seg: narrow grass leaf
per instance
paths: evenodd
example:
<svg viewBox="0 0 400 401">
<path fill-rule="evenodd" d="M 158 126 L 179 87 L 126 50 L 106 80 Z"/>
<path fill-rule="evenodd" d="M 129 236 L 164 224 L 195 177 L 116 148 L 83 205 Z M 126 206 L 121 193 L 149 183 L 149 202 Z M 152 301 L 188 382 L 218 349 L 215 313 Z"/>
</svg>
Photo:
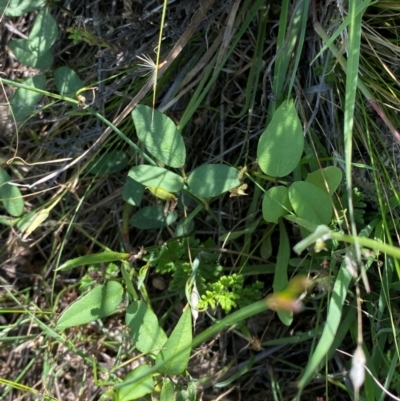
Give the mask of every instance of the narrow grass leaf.
<svg viewBox="0 0 400 401">
<path fill-rule="evenodd" d="M 133 285 L 132 280 L 130 273 L 133 268 L 130 263 L 130 262 L 124 260 L 124 261 L 121 262 L 121 268 L 120 268 L 123 279 L 123 283 L 125 287 L 131 298 L 131 299 L 135 300 L 139 299 L 139 297 Z"/>
<path fill-rule="evenodd" d="M 287 47 L 286 60 L 291 63 L 290 80 L 289 86 L 287 90 L 287 94 L 292 94 L 294 83 L 299 74 L 299 65 L 303 57 L 304 42 L 308 26 L 309 26 L 308 16 L 310 11 L 309 10 L 311 0 L 305 0 L 297 6 L 292 19 L 293 22 L 286 39 Z M 286 85 L 287 80 L 286 76 L 283 81 Z M 297 42 L 297 49 L 293 51 L 296 44 Z M 285 76 L 284 72 L 279 72 L 284 74 L 283 76 Z M 294 63 L 293 60 L 293 53 L 294 55 Z"/>
<path fill-rule="evenodd" d="M 138 105 L 132 112 L 132 116 L 136 129 L 137 134 L 139 138 L 143 143 L 149 153 L 164 163 L 168 166 L 178 168 L 184 165 L 186 158 L 186 150 L 182 135 L 174 123 L 169 117 L 150 107 L 143 105 Z"/>
<path fill-rule="evenodd" d="M 221 388 L 233 385 L 233 382 L 239 379 L 249 372 L 253 366 L 255 361 L 255 358 L 253 353 L 251 353 L 248 362 L 241 368 L 235 373 L 227 379 L 222 381 L 215 384 L 214 385 L 215 388 Z"/>
<path fill-rule="evenodd" d="M 279 230 L 280 234 L 279 239 L 279 245 L 276 264 L 276 268 L 274 276 L 273 287 L 274 293 L 280 292 L 286 288 L 288 284 L 287 269 L 289 263 L 290 255 L 290 247 L 289 238 L 284 224 L 283 223 L 282 218 L 279 223 Z M 293 312 L 289 311 L 282 310 L 278 310 L 278 316 L 282 323 L 288 326 L 292 323 L 293 319 Z"/>
<path fill-rule="evenodd" d="M 132 371 L 127 374 L 123 382 L 121 383 L 122 387 L 117 390 L 117 401 L 126 401 L 135 400 L 140 398 L 154 391 L 154 382 L 152 376 L 150 372 L 150 366 L 146 364 L 142 364 Z M 125 384 L 125 381 L 130 382 Z"/>
<path fill-rule="evenodd" d="M 31 218 L 27 220 L 23 231 L 21 230 L 24 234 L 24 238 L 26 238 L 31 235 L 33 231 L 37 229 L 44 221 L 46 221 L 49 216 L 50 212 L 50 209 L 46 208 L 42 209 L 30 216 Z"/>
<path fill-rule="evenodd" d="M 349 3 L 349 14 L 350 18 L 349 33 L 349 38 L 347 56 L 346 81 L 345 96 L 344 121 L 345 164 L 346 186 L 348 197 L 348 207 L 350 219 L 351 232 L 354 237 L 357 235 L 355 220 L 353 200 L 352 175 L 352 161 L 353 139 L 354 116 L 356 101 L 357 88 L 359 71 L 359 67 L 362 21 L 362 14 L 357 14 L 357 6 L 363 3 L 365 4 L 364 0 L 355 0 Z M 356 245 L 357 259 L 359 262 L 361 258 L 359 247 Z"/>
<path fill-rule="evenodd" d="M 143 301 L 134 301 L 127 309 L 125 319 L 125 323 L 130 329 L 130 336 L 137 349 L 144 354 L 151 354 L 151 356 L 157 356 L 162 349 L 168 338 L 167 337 L 164 331 L 160 326 L 157 317 L 151 308 Z"/>
<path fill-rule="evenodd" d="M 20 216 L 24 210 L 24 201 L 21 193 L 18 187 L 10 183 L 11 178 L 4 168 L 0 168 L 0 200 L 6 210 L 11 216 L 16 217 Z"/>
<path fill-rule="evenodd" d="M 190 357 L 192 337 L 192 321 L 190 308 L 186 308 L 177 324 L 156 360 L 157 365 L 161 364 L 159 371 L 167 375 L 177 375 L 183 372 L 187 366 Z"/>
<path fill-rule="evenodd" d="M 290 6 L 290 0 L 283 0 L 281 4 L 281 9 L 279 14 L 280 18 L 279 19 L 277 41 L 276 47 L 277 51 L 273 76 L 273 85 L 272 89 L 275 96 L 282 99 L 282 91 L 288 75 L 287 72 L 289 63 L 293 58 L 293 51 L 296 40 L 295 38 L 288 47 L 287 42 L 285 39 L 290 33 L 287 32 L 289 26 Z M 270 102 L 268 111 L 269 115 L 274 115 L 276 102 Z"/>
<path fill-rule="evenodd" d="M 57 329 L 61 330 L 66 328 L 89 323 L 93 321 L 110 315 L 118 311 L 118 306 L 122 303 L 124 290 L 121 284 L 115 281 L 108 281 L 106 284 L 97 286 L 87 294 L 81 297 L 64 311 L 57 323 Z"/>
<path fill-rule="evenodd" d="M 259 219 L 256 219 L 250 223 L 248 225 L 245 229 L 236 231 L 231 231 L 227 233 L 220 236 L 219 239 L 221 241 L 232 241 L 246 234 L 252 234 L 254 231 L 258 229 L 261 221 L 261 218 L 257 218 Z"/>
<path fill-rule="evenodd" d="M 283 177 L 289 174 L 295 169 L 299 162 L 304 148 L 304 137 L 301 123 L 292 101 L 284 101 L 281 105 L 275 112 L 270 123 L 260 137 L 257 150 L 257 157 L 260 168 L 267 175 L 274 177 Z"/>
<path fill-rule="evenodd" d="M 302 377 L 300 379 L 298 386 L 301 389 L 305 387 L 313 377 L 325 355 L 329 352 L 331 346 L 334 340 L 342 318 L 343 305 L 347 295 L 347 291 L 351 281 L 351 276 L 348 272 L 344 263 L 342 263 L 339 273 L 336 279 L 329 305 L 326 323 L 322 334 L 318 344 L 306 367 Z"/>
<path fill-rule="evenodd" d="M 232 189 L 241 185 L 241 183 L 238 177 L 238 171 L 236 168 L 220 164 L 207 164 L 199 167 L 192 171 L 188 178 L 188 184 L 193 194 L 203 198 L 209 198 L 218 196 Z"/>
<path fill-rule="evenodd" d="M 193 94 L 178 125 L 182 130 L 191 119 L 205 97 L 209 95 L 211 89 L 219 78 L 222 69 L 229 58 L 236 50 L 238 44 L 243 35 L 246 35 L 246 31 L 253 22 L 255 17 L 260 13 L 264 6 L 265 2 L 264 0 L 257 0 L 253 1 L 246 1 L 243 6 L 244 13 L 240 13 L 243 15 L 243 19 L 240 23 L 237 33 L 232 40 L 229 48 L 218 67 L 214 66 L 219 55 L 215 55 L 210 61 L 202 74 L 202 78 Z"/>
<path fill-rule="evenodd" d="M 187 236 L 192 233 L 193 233 L 195 228 L 194 224 L 193 219 L 183 218 L 177 223 L 175 230 L 175 236 L 179 237 L 182 236 Z"/>
<path fill-rule="evenodd" d="M 87 265 L 102 263 L 107 263 L 124 260 L 128 260 L 131 254 L 127 253 L 122 253 L 110 251 L 106 251 L 94 254 L 86 255 L 71 259 L 61 265 L 56 271 L 64 271 L 69 270 L 76 267 Z"/>
<path fill-rule="evenodd" d="M 260 246 L 260 254 L 263 259 L 268 260 L 269 260 L 273 253 L 274 248 L 272 244 L 272 239 L 274 231 L 271 225 L 266 231 L 263 236 L 262 239 Z"/>
<path fill-rule="evenodd" d="M 131 178 L 145 186 L 153 188 L 158 187 L 162 188 L 167 191 L 173 193 L 179 192 L 183 188 L 184 184 L 182 177 L 174 173 L 169 171 L 164 168 L 154 166 L 146 165 L 139 165 L 131 168 L 128 174 Z"/>
<path fill-rule="evenodd" d="M 338 53 L 339 51 L 335 44 L 335 42 L 337 39 L 351 22 L 351 15 L 346 15 L 342 22 L 329 38 L 328 37 L 324 38 L 324 46 L 322 47 L 314 58 L 313 63 L 316 59 L 320 58 L 323 53 L 329 48 L 331 51 L 334 47 Z M 367 8 L 371 5 L 372 0 L 364 0 L 356 6 L 355 15 L 363 14 Z M 387 7 L 383 2 L 382 6 Z M 338 55 L 334 53 L 336 57 Z"/>
</svg>

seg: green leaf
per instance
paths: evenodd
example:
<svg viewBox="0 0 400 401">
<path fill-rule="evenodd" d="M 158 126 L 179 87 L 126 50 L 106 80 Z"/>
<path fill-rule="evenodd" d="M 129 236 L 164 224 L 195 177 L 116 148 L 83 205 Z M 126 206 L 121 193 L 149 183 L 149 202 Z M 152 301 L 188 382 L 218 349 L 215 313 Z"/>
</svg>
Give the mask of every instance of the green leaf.
<svg viewBox="0 0 400 401">
<path fill-rule="evenodd" d="M 170 167 L 180 168 L 184 165 L 186 157 L 186 150 L 182 135 L 173 122 L 169 117 L 150 107 L 143 105 L 139 105 L 131 112 L 138 136 L 143 143 L 149 153 Z"/>
<path fill-rule="evenodd" d="M 126 401 L 135 400 L 140 398 L 154 391 L 154 383 L 150 369 L 149 365 L 145 364 L 142 364 L 132 371 L 128 373 L 124 380 L 121 384 L 123 386 L 117 390 L 117 401 Z M 124 385 L 124 381 L 125 382 L 131 381 L 133 382 Z M 146 375 L 147 371 L 150 374 Z M 135 380 L 136 377 L 140 380 Z"/>
<path fill-rule="evenodd" d="M 341 183 L 343 174 L 342 175 L 342 170 L 337 167 L 333 166 L 328 166 L 328 167 L 309 173 L 305 181 L 311 183 L 329 193 L 330 196 L 332 196 Z"/>
<path fill-rule="evenodd" d="M 11 216 L 16 217 L 20 216 L 24 210 L 24 201 L 21 193 L 18 187 L 9 183 L 11 180 L 11 178 L 4 168 L 0 168 L 0 200 L 6 210 Z"/>
<path fill-rule="evenodd" d="M 6 16 L 17 17 L 21 15 L 35 10 L 41 7 L 46 4 L 46 0 L 0 0 L 0 14 L 5 14 Z"/>
<path fill-rule="evenodd" d="M 312 184 L 307 182 L 298 181 L 292 184 L 289 189 L 289 198 L 292 205 L 293 209 L 298 217 L 312 223 L 319 224 L 328 224 L 332 217 L 333 210 L 330 196 L 327 192 Z"/>
<path fill-rule="evenodd" d="M 170 225 L 176 221 L 178 216 L 175 211 L 167 213 L 165 216 L 164 207 L 162 206 L 146 206 L 141 209 L 132 216 L 129 221 L 131 225 L 137 228 L 142 229 L 157 229 L 166 227 Z"/>
<path fill-rule="evenodd" d="M 302 126 L 292 101 L 284 101 L 274 114 L 271 121 L 261 136 L 258 143 L 257 154 L 258 162 L 261 170 L 266 174 L 273 177 L 282 177 L 288 175 L 295 169 L 299 162 L 304 149 L 304 140 Z"/>
<path fill-rule="evenodd" d="M 61 330 L 66 328 L 89 323 L 93 321 L 110 315 L 118 311 L 118 306 L 122 303 L 124 290 L 121 284 L 115 281 L 108 281 L 106 284 L 98 286 L 85 295 L 81 297 L 66 309 L 62 314 L 57 323 L 57 329 Z"/>
<path fill-rule="evenodd" d="M 347 291 L 351 281 L 351 276 L 343 262 L 341 267 L 334 286 L 326 320 L 326 323 L 323 332 L 316 348 L 311 358 L 308 362 L 306 369 L 298 384 L 299 388 L 304 388 L 315 374 L 315 372 L 325 356 L 328 352 L 335 338 L 340 323 L 342 319 L 342 309 L 347 295 Z"/>
<path fill-rule="evenodd" d="M 53 62 L 53 56 L 50 51 L 46 51 L 39 54 L 31 49 L 29 42 L 29 40 L 23 39 L 9 41 L 9 45 L 12 51 L 19 62 L 27 66 L 43 70 L 47 70 L 52 66 Z"/>
<path fill-rule="evenodd" d="M 157 318 L 152 309 L 148 307 L 146 303 L 142 301 L 134 301 L 127 309 L 125 319 L 125 323 L 130 329 L 130 336 L 137 349 L 142 353 L 154 356 L 158 355 L 161 350 L 168 339 L 164 331 L 160 326 Z"/>
<path fill-rule="evenodd" d="M 81 256 L 73 259 L 68 260 L 55 270 L 58 271 L 65 271 L 80 266 L 95 264 L 102 263 L 108 263 L 117 261 L 128 260 L 131 254 L 127 253 L 122 253 L 110 251 L 106 251 L 100 253 Z"/>
<path fill-rule="evenodd" d="M 124 151 L 120 150 L 112 150 L 97 157 L 94 161 L 89 164 L 88 169 L 89 173 L 99 175 L 103 175 L 112 174 L 118 172 L 122 170 L 128 166 L 128 156 Z"/>
<path fill-rule="evenodd" d="M 164 348 L 157 357 L 156 364 L 163 364 L 159 369 L 160 372 L 168 375 L 177 375 L 183 372 L 186 368 L 190 357 L 192 337 L 192 321 L 190 308 L 186 308 L 176 326 L 164 346 Z"/>
<path fill-rule="evenodd" d="M 75 95 L 78 90 L 83 88 L 83 83 L 79 77 L 76 72 L 68 67 L 63 66 L 59 68 L 55 71 L 54 77 L 56 86 L 58 91 L 63 95 Z"/>
<path fill-rule="evenodd" d="M 41 10 L 36 17 L 35 22 L 33 26 L 29 35 L 28 40 L 29 46 L 32 51 L 41 56 L 50 49 L 55 42 L 57 38 L 58 34 L 58 27 L 56 22 L 50 13 L 49 9 L 46 7 Z"/>
<path fill-rule="evenodd" d="M 274 276 L 273 287 L 274 293 L 280 292 L 287 288 L 288 284 L 287 268 L 289 263 L 290 255 L 290 247 L 289 238 L 284 224 L 282 220 L 279 223 L 279 230 L 280 234 L 279 241 L 279 245 L 276 264 L 276 268 Z M 287 326 L 290 326 L 293 320 L 293 311 L 279 310 L 277 311 L 280 321 Z"/>
<path fill-rule="evenodd" d="M 123 189 L 122 196 L 123 200 L 134 206 L 138 206 L 141 204 L 143 196 L 144 190 L 144 186 L 133 179 L 131 177 L 127 176 Z"/>
<path fill-rule="evenodd" d="M 146 165 L 139 165 L 131 168 L 128 174 L 130 177 L 143 185 L 150 188 L 160 187 L 169 192 L 175 193 L 180 191 L 183 187 L 184 183 L 182 177 L 163 168 L 154 166 Z"/>
<path fill-rule="evenodd" d="M 30 225 L 35 218 L 37 214 L 37 210 L 36 212 L 35 210 L 24 214 L 21 218 L 19 218 L 16 224 L 16 228 L 21 232 L 24 232 Z"/>
<path fill-rule="evenodd" d="M 260 254 L 263 259 L 268 260 L 272 256 L 274 248 L 272 244 L 272 235 L 274 231 L 268 228 L 263 236 L 260 246 Z"/>
<path fill-rule="evenodd" d="M 268 222 L 277 223 L 279 218 L 289 213 L 292 208 L 289 199 L 289 191 L 287 187 L 281 186 L 272 187 L 265 193 L 262 204 L 262 211 L 264 220 Z"/>
<path fill-rule="evenodd" d="M 167 378 L 164 378 L 161 392 L 160 397 L 160 401 L 171 401 L 175 399 L 174 397 L 175 387 L 172 381 Z"/>
<path fill-rule="evenodd" d="M 178 223 L 177 223 L 175 231 L 175 235 L 176 237 L 183 236 L 189 236 L 190 233 L 193 233 L 195 228 L 194 223 L 192 218 L 183 217 Z"/>
<path fill-rule="evenodd" d="M 313 232 L 318 226 L 317 224 L 310 222 L 304 219 L 298 217 L 294 215 L 285 215 L 284 218 L 298 225 L 306 230 L 310 232 Z"/>
<path fill-rule="evenodd" d="M 35 107 L 39 101 L 42 96 L 41 94 L 31 90 L 20 88 L 18 88 L 14 94 L 10 102 L 11 109 L 14 115 L 15 120 L 19 122 L 23 121 L 29 117 L 34 113 Z M 45 88 L 46 80 L 45 75 L 37 75 L 27 79 L 24 83 L 26 86 L 42 90 Z"/>
<path fill-rule="evenodd" d="M 37 228 L 45 221 L 46 221 L 49 216 L 50 212 L 50 209 L 46 208 L 44 208 L 38 211 L 39 212 L 34 211 L 32 215 L 30 212 L 28 219 L 24 220 L 24 225 L 23 223 L 24 229 L 20 231 L 24 233 L 24 238 L 28 237 Z"/>
<path fill-rule="evenodd" d="M 226 192 L 233 188 L 240 186 L 241 183 L 238 177 L 239 171 L 235 168 L 220 164 L 205 164 L 192 171 L 188 178 L 188 184 L 192 193 L 203 198 L 209 198 L 217 196 Z"/>
</svg>

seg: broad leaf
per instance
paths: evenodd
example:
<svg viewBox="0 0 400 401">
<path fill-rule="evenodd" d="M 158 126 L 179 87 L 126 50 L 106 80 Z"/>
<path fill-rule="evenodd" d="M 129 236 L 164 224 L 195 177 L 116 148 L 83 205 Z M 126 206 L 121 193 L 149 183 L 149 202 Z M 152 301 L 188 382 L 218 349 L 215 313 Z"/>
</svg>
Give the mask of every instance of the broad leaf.
<svg viewBox="0 0 400 401">
<path fill-rule="evenodd" d="M 40 56 L 47 52 L 55 42 L 57 38 L 58 34 L 58 27 L 56 22 L 50 13 L 49 8 L 45 7 L 40 11 L 36 17 L 34 24 L 30 32 L 28 39 L 30 49 L 34 52 Z"/>
<path fill-rule="evenodd" d="M 11 178 L 4 168 L 0 168 L 0 200 L 6 210 L 11 216 L 16 217 L 20 216 L 24 210 L 24 201 L 21 193 L 18 187 L 10 183 Z"/>
<path fill-rule="evenodd" d="M 328 192 L 331 197 L 340 184 L 342 180 L 342 170 L 337 167 L 333 166 L 329 166 L 318 170 L 308 174 L 306 181 L 313 184 L 318 187 Z"/>
<path fill-rule="evenodd" d="M 160 401 L 170 401 L 175 399 L 175 388 L 174 384 L 170 379 L 166 378 L 164 378 L 161 392 L 160 397 Z"/>
<path fill-rule="evenodd" d="M 108 281 L 106 284 L 97 286 L 87 294 L 83 296 L 76 301 L 63 312 L 57 323 L 57 329 L 61 329 L 89 323 L 93 321 L 110 315 L 118 311 L 118 306 L 122 303 L 124 290 L 121 284 L 115 281 Z"/>
<path fill-rule="evenodd" d="M 128 373 L 124 380 L 121 384 L 124 387 L 120 387 L 117 391 L 117 401 L 126 401 L 135 400 L 140 398 L 154 391 L 154 382 L 152 376 L 150 372 L 150 366 L 146 364 L 142 364 L 132 371 Z M 128 382 L 125 386 L 124 382 Z M 150 374 L 146 375 L 147 371 Z M 139 380 L 135 380 L 136 377 Z"/>
<path fill-rule="evenodd" d="M 132 112 L 132 116 L 136 129 L 138 137 L 143 143 L 149 153 L 170 167 L 180 168 L 184 165 L 186 157 L 186 150 L 182 135 L 173 122 L 169 117 L 150 107 L 143 105 L 138 105 Z"/>
<path fill-rule="evenodd" d="M 162 364 L 159 369 L 160 372 L 169 375 L 177 375 L 183 372 L 186 368 L 190 357 L 192 337 L 192 321 L 190 308 L 186 308 L 177 324 L 166 343 L 165 343 L 162 351 L 157 355 L 156 364 Z"/>
<path fill-rule="evenodd" d="M 62 95 L 75 95 L 78 90 L 82 89 L 83 83 L 79 77 L 74 70 L 73 70 L 68 67 L 64 66 L 57 69 L 54 74 L 54 78 L 57 89 Z"/>
<path fill-rule="evenodd" d="M 188 178 L 188 184 L 192 193 L 203 198 L 209 198 L 218 196 L 228 191 L 241 185 L 241 183 L 238 177 L 239 173 L 237 169 L 235 168 L 220 164 L 205 164 L 192 171 Z"/>
<path fill-rule="evenodd" d="M 279 218 L 289 213 L 292 208 L 289 199 L 289 191 L 287 187 L 281 186 L 275 186 L 277 187 L 272 187 L 265 193 L 262 204 L 262 211 L 264 220 L 268 222 L 277 223 Z"/>
<path fill-rule="evenodd" d="M 163 168 L 154 166 L 146 165 L 139 165 L 131 168 L 128 174 L 131 178 L 138 182 L 147 187 L 154 188 L 158 187 L 162 188 L 166 191 L 173 193 L 179 192 L 183 187 L 184 183 L 182 177 Z"/>
<path fill-rule="evenodd" d="M 258 162 L 261 170 L 266 174 L 273 177 L 282 177 L 288 175 L 295 169 L 299 162 L 304 149 L 304 140 L 302 126 L 294 106 L 292 102 L 284 101 L 274 114 L 271 121 L 261 136 L 258 143 L 257 154 Z"/>
<path fill-rule="evenodd" d="M 344 303 L 346 299 L 348 288 L 351 282 L 351 275 L 343 262 L 337 277 L 332 292 L 332 296 L 329 305 L 326 321 L 322 335 L 319 340 L 318 344 L 309 360 L 298 385 L 301 389 L 306 386 L 314 375 L 320 364 L 328 353 L 337 333 L 342 320 L 342 311 Z"/>
<path fill-rule="evenodd" d="M 16 121 L 19 122 L 23 121 L 32 115 L 34 111 L 37 104 L 42 96 L 42 94 L 35 92 L 34 88 L 42 90 L 45 88 L 46 79 L 44 75 L 37 75 L 28 79 L 23 83 L 28 87 L 32 87 L 32 90 L 28 89 L 18 88 L 14 94 L 10 102 L 11 109 L 13 114 Z"/>
<path fill-rule="evenodd" d="M 137 228 L 142 229 L 157 229 L 166 227 L 170 225 L 176 221 L 178 216 L 175 211 L 165 213 L 163 206 L 146 206 L 139 210 L 131 217 L 129 221 L 131 225 Z"/>
<path fill-rule="evenodd" d="M 0 14 L 5 14 L 6 16 L 17 17 L 21 15 L 35 10 L 41 7 L 46 4 L 46 0 L 0 0 Z"/>
<path fill-rule="evenodd" d="M 328 224 L 332 217 L 333 210 L 330 196 L 327 192 L 312 184 L 307 182 L 298 181 L 292 184 L 289 189 L 289 198 L 294 211 L 298 217 L 312 223 L 319 224 Z"/>
<path fill-rule="evenodd" d="M 92 162 L 88 165 L 88 170 L 91 174 L 104 175 L 115 173 L 120 171 L 124 169 L 128 166 L 128 156 L 124 151 L 120 150 L 111 150 L 104 154 L 99 156 Z"/>
<path fill-rule="evenodd" d="M 29 40 L 23 39 L 9 41 L 9 45 L 12 51 L 19 62 L 27 66 L 43 70 L 47 70 L 52 66 L 53 62 L 53 56 L 50 50 L 45 51 L 40 53 L 31 49 L 29 42 Z"/>
<path fill-rule="evenodd" d="M 134 206 L 139 206 L 141 203 L 143 197 L 144 189 L 143 185 L 139 183 L 133 179 L 129 176 L 127 176 L 123 189 L 122 196 L 123 200 Z"/>
<path fill-rule="evenodd" d="M 137 349 L 142 353 L 147 354 L 151 354 L 151 356 L 156 356 L 162 349 L 167 340 L 167 337 L 164 331 L 160 326 L 157 318 L 153 310 L 149 308 L 145 302 L 141 301 L 134 301 L 127 309 L 125 319 L 125 323 L 130 329 L 130 336 Z"/>
</svg>

